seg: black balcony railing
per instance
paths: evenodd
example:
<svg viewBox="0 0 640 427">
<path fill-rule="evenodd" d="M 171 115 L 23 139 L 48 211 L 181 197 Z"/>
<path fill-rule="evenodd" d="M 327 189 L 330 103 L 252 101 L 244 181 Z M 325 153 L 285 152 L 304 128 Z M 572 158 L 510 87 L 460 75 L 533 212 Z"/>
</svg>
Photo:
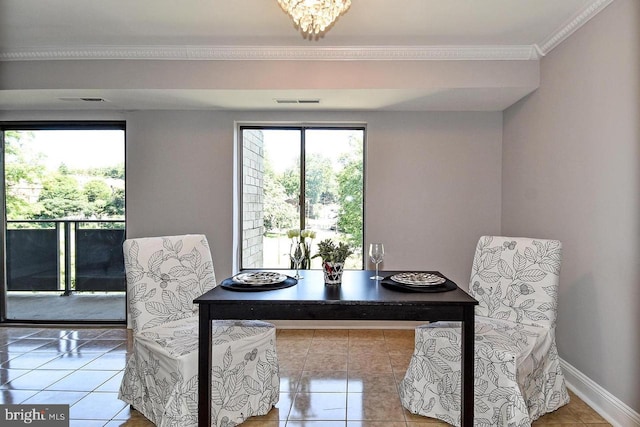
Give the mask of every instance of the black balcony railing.
<svg viewBox="0 0 640 427">
<path fill-rule="evenodd" d="M 122 247 L 125 237 L 124 221 L 120 220 L 8 220 L 6 247 L 7 291 L 59 291 L 66 295 L 72 292 L 93 291 L 125 291 L 124 261 Z"/>
</svg>

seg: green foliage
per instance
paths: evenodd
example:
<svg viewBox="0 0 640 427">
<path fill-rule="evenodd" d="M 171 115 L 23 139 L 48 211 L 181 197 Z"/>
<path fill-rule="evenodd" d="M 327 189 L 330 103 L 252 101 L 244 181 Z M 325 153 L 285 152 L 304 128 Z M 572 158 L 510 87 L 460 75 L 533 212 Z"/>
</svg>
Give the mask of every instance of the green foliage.
<svg viewBox="0 0 640 427">
<path fill-rule="evenodd" d="M 285 202 L 288 199 L 284 188 L 277 179 L 276 180 L 272 173 L 265 173 L 263 184 L 263 214 L 264 226 L 266 232 L 276 229 L 281 229 L 288 228 L 294 225 L 298 215 L 297 211 L 293 205 Z"/>
<path fill-rule="evenodd" d="M 348 256 L 354 253 L 348 245 L 343 242 L 339 242 L 337 245 L 330 239 L 324 239 L 318 243 L 318 253 L 312 258 L 320 257 L 323 262 L 339 262 L 344 263 Z"/>
<path fill-rule="evenodd" d="M 352 140 L 351 143 L 354 147 L 352 154 L 341 159 L 344 166 L 342 170 L 337 176 L 338 186 L 338 197 L 340 209 L 339 213 L 338 226 L 340 230 L 349 235 L 349 243 L 355 247 L 362 247 L 363 237 L 363 159 L 362 151 L 363 149 L 362 141 Z"/>
<path fill-rule="evenodd" d="M 125 168 L 123 163 L 117 165 L 113 166 L 80 170 L 75 171 L 76 173 L 86 175 L 104 177 L 125 180 Z"/>
<path fill-rule="evenodd" d="M 83 189 L 87 204 L 85 208 L 85 216 L 101 218 L 108 217 L 124 217 L 124 189 L 113 189 L 102 180 L 95 179 L 86 183 Z"/>
<path fill-rule="evenodd" d="M 29 147 L 34 136 L 32 132 L 14 131 L 5 131 L 5 159 L 6 211 L 8 220 L 33 219 L 60 219 L 72 217 L 97 218 L 123 218 L 125 206 L 124 189 L 112 189 L 103 178 L 124 178 L 124 164 L 111 167 L 90 169 L 85 171 L 73 171 L 62 162 L 56 172 L 46 172 L 43 155 L 39 153 L 32 153 Z M 79 175 L 102 177 L 91 180 L 82 189 L 76 178 Z M 38 195 L 37 203 L 30 202 L 28 197 Z"/>
<path fill-rule="evenodd" d="M 70 169 L 68 167 L 65 163 L 61 163 L 58 168 L 58 173 L 62 175 L 70 175 L 71 173 Z"/>
<path fill-rule="evenodd" d="M 88 182 L 84 185 L 83 191 L 89 203 L 94 203 L 99 200 L 108 201 L 111 197 L 111 189 L 104 181 L 95 179 Z"/>
<path fill-rule="evenodd" d="M 316 152 L 306 157 L 306 162 L 305 169 L 306 174 L 305 189 L 305 196 L 310 204 L 314 204 L 319 203 L 323 193 L 332 193 L 335 188 L 335 177 L 329 159 Z"/>
<path fill-rule="evenodd" d="M 277 179 L 278 183 L 282 186 L 287 197 L 288 198 L 296 198 L 297 200 L 300 190 L 300 183 L 299 168 L 289 169 L 279 176 L 272 175 L 272 179 Z"/>
<path fill-rule="evenodd" d="M 28 144 L 33 136 L 31 133 L 11 131 L 6 131 L 4 135 L 5 137 L 5 172 L 6 194 L 5 198 L 7 219 L 18 219 L 29 218 L 33 211 L 34 206 L 20 193 L 38 184 L 44 175 L 45 167 L 40 163 L 42 159 L 41 155 L 32 153 L 28 148 Z"/>
<path fill-rule="evenodd" d="M 66 218 L 80 215 L 84 211 L 85 205 L 85 198 L 76 179 L 72 176 L 59 174 L 54 174 L 46 179 L 43 183 L 43 187 L 38 200 L 41 207 L 40 211 L 33 216 L 38 219 L 49 219 Z"/>
<path fill-rule="evenodd" d="M 114 189 L 108 202 L 105 206 L 103 210 L 104 215 L 109 218 L 120 218 L 124 219 L 125 211 L 125 193 L 124 189 L 117 188 Z"/>
</svg>

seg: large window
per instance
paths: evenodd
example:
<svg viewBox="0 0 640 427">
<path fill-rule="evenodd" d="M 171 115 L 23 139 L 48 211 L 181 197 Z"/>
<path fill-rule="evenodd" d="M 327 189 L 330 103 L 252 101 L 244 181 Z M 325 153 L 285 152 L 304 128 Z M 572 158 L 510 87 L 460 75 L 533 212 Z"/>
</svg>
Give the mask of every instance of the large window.
<svg viewBox="0 0 640 427">
<path fill-rule="evenodd" d="M 240 225 L 241 231 L 241 268 L 290 268 L 289 248 L 290 240 L 287 234 L 290 230 L 306 230 L 316 237 L 312 240 L 312 254 L 316 253 L 317 242 L 330 237 L 333 241 L 348 243 L 356 252 L 347 260 L 346 268 L 363 269 L 363 207 L 364 145 L 365 131 L 363 127 L 291 127 L 240 126 L 240 143 L 242 176 Z M 320 260 L 316 258 L 311 260 L 310 268 L 320 268 Z"/>
</svg>

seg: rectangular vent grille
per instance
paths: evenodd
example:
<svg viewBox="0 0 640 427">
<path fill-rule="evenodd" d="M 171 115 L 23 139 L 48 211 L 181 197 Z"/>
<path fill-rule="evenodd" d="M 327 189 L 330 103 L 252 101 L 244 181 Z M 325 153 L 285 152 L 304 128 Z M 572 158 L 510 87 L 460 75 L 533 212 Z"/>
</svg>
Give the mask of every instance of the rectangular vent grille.
<svg viewBox="0 0 640 427">
<path fill-rule="evenodd" d="M 317 99 L 275 99 L 276 104 L 319 104 L 321 100 Z"/>
<path fill-rule="evenodd" d="M 62 97 L 57 99 L 61 100 L 59 101 L 80 102 L 107 102 L 107 100 L 103 98 L 99 97 Z"/>
</svg>

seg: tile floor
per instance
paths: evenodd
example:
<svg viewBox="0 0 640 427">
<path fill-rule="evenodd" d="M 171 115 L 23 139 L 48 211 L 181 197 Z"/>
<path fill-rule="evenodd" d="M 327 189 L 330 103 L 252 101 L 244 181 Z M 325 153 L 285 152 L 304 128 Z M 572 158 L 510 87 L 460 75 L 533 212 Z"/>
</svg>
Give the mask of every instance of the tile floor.
<svg viewBox="0 0 640 427">
<path fill-rule="evenodd" d="M 413 347 L 413 330 L 279 330 L 276 338 L 281 366 L 281 394 L 279 403 L 269 414 L 248 420 L 243 427 L 409 427 L 448 425 L 432 419 L 412 415 L 401 407 L 395 387 L 408 365 Z M 152 424 L 117 398 L 117 392 L 122 375 L 130 339 L 125 329 L 71 329 L 1 327 L 0 332 L 0 403 L 70 404 L 70 427 L 146 427 Z M 572 393 L 572 403 L 534 422 L 534 426 L 605 426 L 610 424 Z"/>
</svg>

